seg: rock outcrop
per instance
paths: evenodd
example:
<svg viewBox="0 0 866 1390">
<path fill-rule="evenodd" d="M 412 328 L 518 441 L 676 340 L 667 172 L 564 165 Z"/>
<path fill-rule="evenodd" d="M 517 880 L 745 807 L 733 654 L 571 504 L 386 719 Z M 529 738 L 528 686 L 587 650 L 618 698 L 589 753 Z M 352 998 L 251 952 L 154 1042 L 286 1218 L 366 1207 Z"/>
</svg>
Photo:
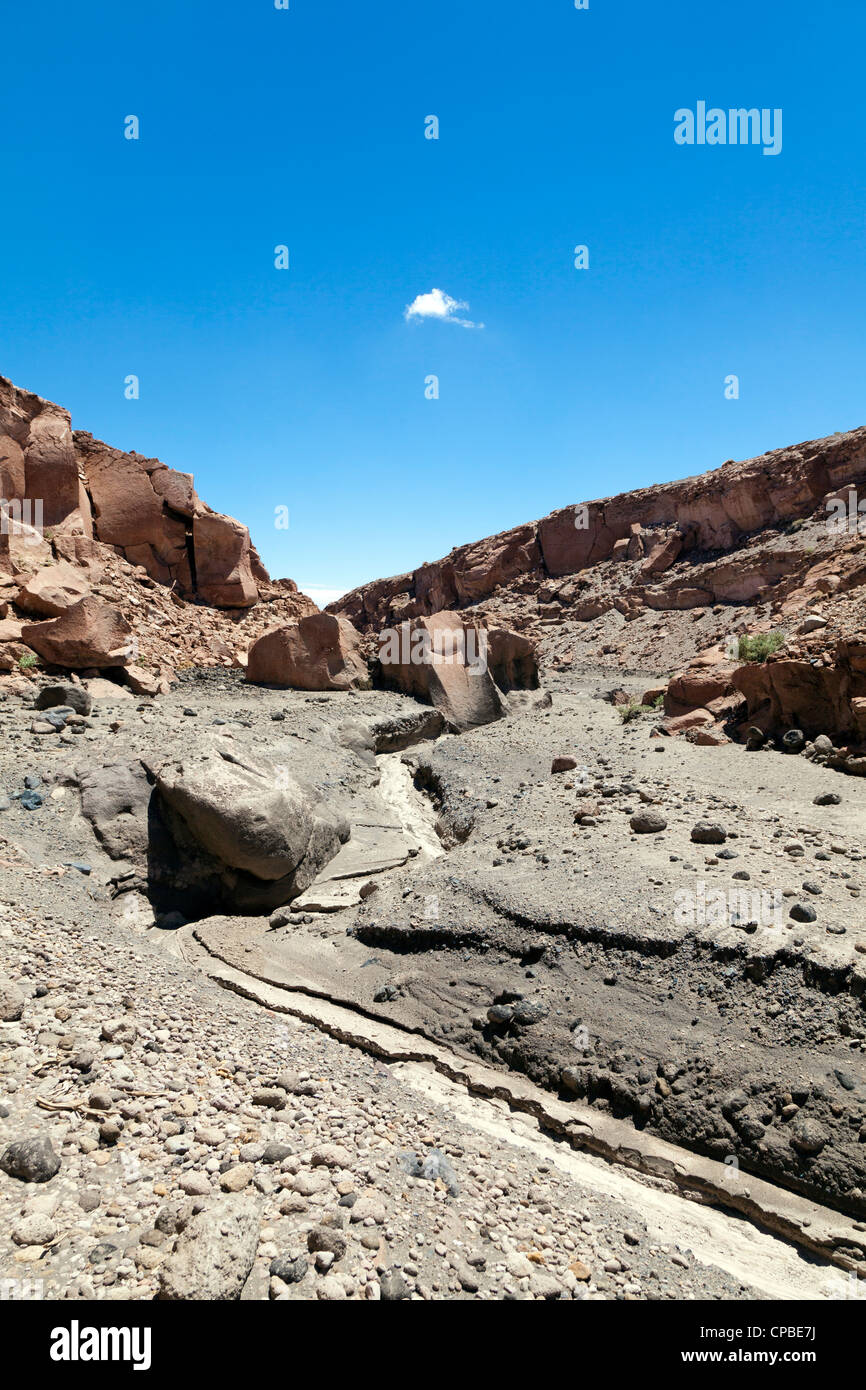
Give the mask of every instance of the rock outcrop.
<svg viewBox="0 0 866 1390">
<path fill-rule="evenodd" d="M 342 690 L 368 687 L 370 679 L 358 632 L 348 620 L 326 613 L 318 613 L 269 629 L 250 646 L 245 676 L 248 681 L 311 691 Z"/>
<path fill-rule="evenodd" d="M 803 638 L 792 637 L 763 660 L 733 660 L 716 646 L 702 653 L 668 682 L 664 700 L 666 718 L 660 729 L 665 733 L 697 738 L 694 731 L 715 724 L 723 725 L 729 733 L 752 747 L 791 749 L 784 737 L 798 730 L 800 747 L 809 739 L 824 737 L 839 744 L 833 765 L 858 775 L 866 775 L 866 633 L 855 637 L 838 636 L 828 642 L 822 627 L 806 622 Z"/>
<path fill-rule="evenodd" d="M 765 731 L 781 732 L 793 728 L 801 729 L 807 735 L 843 735 L 857 743 L 866 740 L 866 639 L 839 640 L 833 651 L 831 661 L 815 664 L 804 656 L 778 652 L 763 663 L 750 663 L 739 667 L 731 677 L 733 686 L 745 700 L 747 721 Z"/>
<path fill-rule="evenodd" d="M 536 688 L 539 681 L 533 646 L 521 635 L 498 629 L 490 631 L 482 624 L 465 621 L 459 613 L 439 612 L 428 617 L 414 619 L 382 633 L 379 640 L 379 664 L 383 679 L 406 693 L 432 703 L 441 713 L 448 728 L 457 733 L 500 719 L 506 713 L 501 691 L 517 688 Z"/>
<path fill-rule="evenodd" d="M 866 427 L 771 452 L 738 464 L 732 461 L 702 475 L 557 510 L 540 520 L 453 550 L 446 558 L 390 579 L 380 579 L 350 592 L 328 607 L 348 617 L 362 630 L 375 630 L 394 622 L 478 603 L 500 588 L 577 575 L 607 560 L 639 562 L 635 605 L 664 609 L 688 608 L 721 601 L 747 601 L 794 566 L 790 557 L 778 556 L 775 576 L 759 568 L 747 576 L 736 563 L 709 584 L 659 589 L 655 582 L 683 557 L 729 551 L 752 533 L 810 516 L 826 498 L 866 484 Z"/>
<path fill-rule="evenodd" d="M 133 658 L 133 629 L 119 611 L 96 596 L 91 595 L 71 604 L 56 617 L 43 622 L 24 624 L 21 630 L 21 641 L 51 664 L 71 669 L 123 667 Z"/>
<path fill-rule="evenodd" d="M 243 524 L 214 512 L 195 493 L 192 475 L 174 470 L 157 460 L 110 447 L 84 431 L 73 432 L 68 412 L 0 376 L 0 493 L 20 538 L 22 527 L 47 528 L 65 538 L 80 559 L 88 554 L 88 540 L 111 546 L 159 583 L 174 586 L 178 593 L 220 607 L 245 609 L 257 601 L 257 579 L 268 580 Z"/>
</svg>

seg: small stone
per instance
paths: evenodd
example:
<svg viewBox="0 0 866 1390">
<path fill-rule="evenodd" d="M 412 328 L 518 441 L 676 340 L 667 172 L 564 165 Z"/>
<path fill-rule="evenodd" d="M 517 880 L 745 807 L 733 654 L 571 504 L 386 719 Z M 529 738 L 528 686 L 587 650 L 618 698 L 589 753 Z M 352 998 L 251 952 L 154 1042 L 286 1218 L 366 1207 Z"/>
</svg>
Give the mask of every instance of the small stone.
<svg viewBox="0 0 866 1390">
<path fill-rule="evenodd" d="M 703 844 L 723 844 L 727 838 L 727 832 L 720 824 L 707 821 L 700 821 L 691 829 L 691 842 Z"/>
<path fill-rule="evenodd" d="M 117 1246 L 110 1242 L 104 1241 L 92 1248 L 89 1252 L 87 1257 L 89 1262 L 94 1265 L 104 1265 L 120 1253 Z"/>
<path fill-rule="evenodd" d="M 803 903 L 795 903 L 790 910 L 789 915 L 794 921 L 808 923 L 815 922 L 817 915 L 816 911 L 811 905 Z"/>
<path fill-rule="evenodd" d="M 313 1168 L 324 1166 L 330 1168 L 347 1168 L 351 1166 L 352 1157 L 349 1151 L 343 1146 L 336 1144 L 319 1145 L 313 1152 L 311 1158 L 311 1164 Z"/>
<path fill-rule="evenodd" d="M 317 1227 L 309 1232 L 307 1240 L 308 1250 L 312 1253 L 326 1252 L 330 1254 L 335 1262 L 341 1260 L 346 1252 L 347 1245 L 345 1237 L 337 1230 L 329 1227 Z"/>
<path fill-rule="evenodd" d="M 260 1203 L 244 1195 L 232 1195 L 220 1199 L 192 1218 L 181 1231 L 175 1249 L 160 1266 L 158 1299 L 171 1301 L 230 1301 L 238 1299 L 252 1269 L 258 1246 L 262 1212 Z"/>
<path fill-rule="evenodd" d="M 27 1182 L 47 1182 L 57 1174 L 61 1165 L 61 1160 L 54 1149 L 50 1139 L 45 1135 L 40 1135 L 30 1138 L 18 1140 L 11 1142 L 0 1156 L 0 1169 L 11 1177 Z"/>
<path fill-rule="evenodd" d="M 338 1276 L 324 1275 L 316 1285 L 316 1294 L 319 1299 L 330 1301 L 344 1301 L 347 1297 L 346 1289 Z"/>
<path fill-rule="evenodd" d="M 25 997 L 17 985 L 4 976 L 0 976 L 0 1022 L 13 1022 L 19 1020 L 22 1016 L 25 1004 Z"/>
<path fill-rule="evenodd" d="M 261 1162 L 269 1165 L 282 1163 L 284 1159 L 291 1156 L 292 1152 L 291 1146 L 277 1141 L 272 1141 L 266 1144 L 261 1155 Z"/>
<path fill-rule="evenodd" d="M 546 1273 L 534 1273 L 530 1279 L 529 1290 L 534 1297 L 543 1299 L 547 1301 L 557 1300 L 562 1296 L 563 1287 L 555 1277 Z"/>
<path fill-rule="evenodd" d="M 309 1263 L 305 1255 L 301 1252 L 276 1256 L 271 1262 L 269 1270 L 271 1276 L 278 1278 L 288 1285 L 299 1283 L 303 1280 L 309 1268 Z"/>
<path fill-rule="evenodd" d="M 328 1189 L 330 1185 L 330 1181 L 326 1173 L 307 1171 L 302 1171 L 295 1176 L 292 1184 L 294 1192 L 304 1197 L 313 1196 Z"/>
<path fill-rule="evenodd" d="M 280 1110 L 286 1107 L 286 1094 L 281 1088 L 264 1088 L 254 1091 L 251 1098 L 254 1105 Z"/>
<path fill-rule="evenodd" d="M 359 1223 L 369 1219 L 376 1224 L 384 1224 L 386 1217 L 385 1205 L 377 1198 L 370 1195 L 362 1195 L 351 1210 L 350 1219 L 351 1223 Z"/>
<path fill-rule="evenodd" d="M 123 1129 L 123 1125 L 121 1121 L 114 1119 L 106 1121 L 99 1125 L 98 1131 L 100 1143 L 109 1146 L 115 1145 L 118 1141 Z"/>
<path fill-rule="evenodd" d="M 25 1215 L 13 1224 L 11 1232 L 11 1237 L 14 1243 L 20 1246 L 40 1246 L 48 1244 L 55 1238 L 57 1228 L 53 1220 L 46 1213 L 35 1213 L 30 1215 Z"/>
<path fill-rule="evenodd" d="M 102 1024 L 101 1037 L 105 1042 L 127 1045 L 134 1043 L 137 1037 L 137 1027 L 129 1018 L 121 1017 L 107 1020 Z"/>
<path fill-rule="evenodd" d="M 244 1190 L 253 1179 L 255 1172 L 253 1164 L 238 1164 L 220 1175 L 220 1187 L 224 1192 L 233 1193 L 238 1193 Z"/>
<path fill-rule="evenodd" d="M 815 1120 L 801 1114 L 792 1124 L 789 1138 L 791 1146 L 804 1155 L 811 1156 L 820 1153 L 826 1144 L 828 1136 L 822 1126 Z"/>
<path fill-rule="evenodd" d="M 410 1287 L 401 1270 L 391 1268 L 383 1270 L 379 1276 L 380 1298 L 384 1301 L 400 1301 L 408 1298 L 410 1294 Z"/>
<path fill-rule="evenodd" d="M 187 1196 L 205 1196 L 213 1190 L 210 1179 L 206 1173 L 194 1171 L 183 1174 L 179 1183 L 180 1190 Z"/>
<path fill-rule="evenodd" d="M 656 808 L 646 808 L 635 813 L 630 819 L 631 829 L 638 834 L 654 834 L 663 831 L 667 828 L 667 820 Z"/>
</svg>

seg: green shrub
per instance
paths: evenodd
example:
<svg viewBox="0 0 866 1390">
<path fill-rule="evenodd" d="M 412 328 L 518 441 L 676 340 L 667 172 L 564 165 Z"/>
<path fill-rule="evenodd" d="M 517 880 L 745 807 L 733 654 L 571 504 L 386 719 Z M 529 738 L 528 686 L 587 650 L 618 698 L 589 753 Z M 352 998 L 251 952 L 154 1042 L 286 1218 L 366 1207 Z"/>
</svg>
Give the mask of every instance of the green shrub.
<svg viewBox="0 0 866 1390">
<path fill-rule="evenodd" d="M 779 631 L 751 636 L 740 636 L 738 646 L 738 659 L 744 662 L 765 662 L 768 657 L 780 649 L 786 641 L 786 634 Z"/>
<path fill-rule="evenodd" d="M 20 656 L 18 663 L 17 663 L 20 669 L 28 669 L 36 664 L 38 659 L 36 655 L 31 653 Z"/>
<path fill-rule="evenodd" d="M 625 705 L 617 707 L 617 711 L 623 724 L 630 722 L 635 719 L 640 717 L 643 713 L 647 712 L 647 707 L 638 702 L 632 701 Z"/>
</svg>

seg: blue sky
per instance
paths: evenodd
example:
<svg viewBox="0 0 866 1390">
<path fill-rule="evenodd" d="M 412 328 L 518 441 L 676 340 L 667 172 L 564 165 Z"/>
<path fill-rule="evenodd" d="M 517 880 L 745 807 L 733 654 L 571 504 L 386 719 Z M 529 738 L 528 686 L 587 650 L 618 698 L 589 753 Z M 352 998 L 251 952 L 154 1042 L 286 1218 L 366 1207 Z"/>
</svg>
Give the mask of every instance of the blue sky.
<svg viewBox="0 0 866 1390">
<path fill-rule="evenodd" d="M 646 0 L 595 0 L 582 12 L 569 0 L 291 0 L 288 12 L 265 0 L 160 0 L 130 4 L 41 2 L 4 13 L 0 127 L 5 199 L 0 228 L 0 373 L 70 408 L 75 426 L 193 473 L 203 498 L 246 521 L 271 573 L 338 590 L 436 558 L 455 546 L 577 501 L 701 471 L 725 461 L 864 423 L 866 288 L 866 120 L 862 96 L 866 9 L 861 0 L 733 0 L 714 6 Z M 677 146 L 673 114 L 702 100 L 716 107 L 782 108 L 784 141 L 776 158 L 753 146 Z M 404 317 L 405 306 L 436 288 L 470 307 L 456 315 L 485 327 Z M 140 140 L 124 140 L 124 117 L 140 117 Z M 290 269 L 274 268 L 274 246 L 289 246 Z M 575 245 L 589 246 L 589 270 L 574 269 Z M 140 377 L 140 399 L 123 398 L 127 375 Z M 426 116 L 439 117 L 439 140 L 425 140 Z M 739 376 L 740 399 L 725 399 L 727 375 Z M 425 378 L 439 377 L 439 400 L 425 399 Z M 289 530 L 274 527 L 278 506 L 289 507 Z"/>
</svg>

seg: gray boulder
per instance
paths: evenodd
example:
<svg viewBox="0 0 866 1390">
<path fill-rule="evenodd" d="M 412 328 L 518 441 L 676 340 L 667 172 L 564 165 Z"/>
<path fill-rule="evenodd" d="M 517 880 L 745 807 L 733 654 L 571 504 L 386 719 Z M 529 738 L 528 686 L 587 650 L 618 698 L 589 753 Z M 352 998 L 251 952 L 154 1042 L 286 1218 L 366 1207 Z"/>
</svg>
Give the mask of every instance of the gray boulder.
<svg viewBox="0 0 866 1390">
<path fill-rule="evenodd" d="M 47 1135 L 43 1134 L 11 1142 L 0 1156 L 0 1169 L 11 1177 L 24 1182 L 45 1183 L 55 1176 L 61 1166 L 61 1160 Z"/>
<path fill-rule="evenodd" d="M 157 785 L 161 798 L 175 815 L 180 817 L 196 842 L 211 856 L 230 867 L 266 881 L 278 880 L 313 867 L 313 874 L 334 855 L 350 833 L 347 821 L 316 806 L 312 794 L 284 773 L 278 778 L 269 770 L 241 760 L 227 750 L 220 749 L 213 753 L 200 752 L 180 763 L 170 763 L 158 770 Z"/>
<path fill-rule="evenodd" d="M 117 762 L 96 767 L 84 766 L 76 769 L 81 798 L 81 812 L 90 822 L 98 840 L 112 859 L 129 859 L 142 863 L 147 857 L 149 836 L 148 811 L 152 794 L 152 782 L 143 764 L 136 761 L 131 763 Z"/>
<path fill-rule="evenodd" d="M 252 1269 L 257 1250 L 263 1205 L 261 1201 L 241 1194 L 233 1194 L 214 1203 L 192 1218 L 178 1236 L 176 1247 L 160 1267 L 158 1299 L 166 1301 L 237 1301 Z"/>
<path fill-rule="evenodd" d="M 80 715 L 88 716 L 92 707 L 92 697 L 82 684 L 69 683 L 54 684 L 43 687 L 39 692 L 35 701 L 35 709 L 44 710 L 58 706 L 67 706 Z"/>
</svg>

